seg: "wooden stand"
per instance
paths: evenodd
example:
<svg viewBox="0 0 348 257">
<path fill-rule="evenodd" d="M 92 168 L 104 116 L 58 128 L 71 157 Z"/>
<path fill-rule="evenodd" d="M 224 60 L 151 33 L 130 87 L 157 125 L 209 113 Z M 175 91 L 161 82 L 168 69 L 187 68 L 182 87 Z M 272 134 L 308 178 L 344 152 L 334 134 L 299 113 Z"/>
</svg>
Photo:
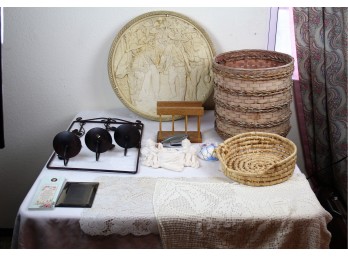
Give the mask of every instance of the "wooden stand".
<svg viewBox="0 0 348 257">
<path fill-rule="evenodd" d="M 157 136 L 157 142 L 161 142 L 166 138 L 178 134 L 187 134 L 189 139 L 191 143 L 202 143 L 202 138 L 200 128 L 200 118 L 204 113 L 204 109 L 202 106 L 202 102 L 198 101 L 157 101 L 157 113 L 160 117 L 159 130 Z M 175 131 L 174 124 L 174 115 L 181 115 L 185 116 L 185 131 Z M 162 115 L 172 115 L 172 131 L 162 131 Z M 187 131 L 188 116 L 197 116 L 197 131 Z"/>
</svg>

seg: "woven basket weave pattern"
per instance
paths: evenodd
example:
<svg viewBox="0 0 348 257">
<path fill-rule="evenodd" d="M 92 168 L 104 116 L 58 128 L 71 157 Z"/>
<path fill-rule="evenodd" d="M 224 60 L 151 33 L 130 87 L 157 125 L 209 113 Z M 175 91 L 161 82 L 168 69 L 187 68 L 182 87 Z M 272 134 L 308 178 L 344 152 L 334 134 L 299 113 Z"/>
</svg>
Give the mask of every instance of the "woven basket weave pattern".
<svg viewBox="0 0 348 257">
<path fill-rule="evenodd" d="M 271 84 L 268 80 L 266 81 L 253 81 L 252 78 L 248 81 L 236 79 L 231 78 L 222 76 L 219 72 L 216 72 L 217 75 L 214 80 L 215 84 L 219 85 L 223 85 L 220 89 L 225 90 L 233 94 L 234 90 L 236 95 L 244 94 L 243 95 L 248 93 L 259 96 L 261 94 L 268 95 L 272 93 L 272 92 L 276 94 L 282 91 L 287 90 L 292 87 L 292 82 L 291 77 L 274 80 Z"/>
<path fill-rule="evenodd" d="M 295 168 L 297 149 L 293 142 L 283 137 L 273 133 L 253 132 L 243 133 L 225 140 L 216 150 L 217 157 L 221 162 L 223 171 L 226 176 L 240 183 L 253 186 L 267 186 L 277 184 L 285 181 L 291 177 Z"/>
<path fill-rule="evenodd" d="M 289 121 L 281 124 L 277 126 L 274 126 L 270 128 L 249 128 L 240 126 L 232 125 L 220 120 L 221 119 L 216 119 L 215 124 L 215 129 L 219 135 L 223 138 L 228 138 L 232 137 L 241 133 L 259 131 L 257 132 L 262 132 L 269 133 L 270 129 L 272 132 L 281 136 L 286 137 L 291 127 Z"/>
<path fill-rule="evenodd" d="M 214 88 L 215 115 L 216 121 L 215 127 L 220 136 L 225 139 L 243 132 L 256 131 L 276 133 L 285 137 L 290 130 L 290 124 L 289 120 L 291 115 L 290 104 L 292 100 L 292 84 L 293 60 L 291 56 L 277 52 L 260 50 L 242 50 L 224 53 L 216 56 L 213 65 L 215 87 Z"/>
<path fill-rule="evenodd" d="M 291 102 L 292 96 L 291 91 L 289 90 L 281 94 L 260 97 L 256 96 L 239 96 L 231 95 L 222 91 L 217 91 L 214 97 L 216 101 L 220 101 L 227 104 L 229 106 L 234 109 L 241 108 L 248 109 L 257 111 L 259 109 L 274 109 L 275 106 L 283 106 L 287 105 Z"/>
<path fill-rule="evenodd" d="M 215 61 L 213 64 L 213 71 L 221 74 L 225 77 L 228 77 L 236 79 L 256 80 L 262 81 L 263 80 L 269 80 L 285 78 L 291 76 L 293 72 L 293 58 L 288 55 L 272 51 L 258 50 L 241 50 L 239 51 L 232 51 L 216 56 Z M 231 73 L 231 67 L 235 71 Z"/>
<path fill-rule="evenodd" d="M 291 113 L 289 110 L 288 105 L 284 108 L 277 110 L 273 110 L 269 112 L 262 113 L 254 112 L 246 112 L 234 110 L 227 109 L 220 106 L 221 105 L 216 105 L 215 112 L 216 110 L 216 114 L 217 119 L 225 121 L 230 124 L 238 125 L 242 126 L 245 124 L 253 125 L 257 128 L 260 124 L 260 127 L 268 127 L 268 124 L 273 124 L 273 126 L 278 125 L 276 124 L 282 123 L 290 119 Z M 245 121 L 251 121 L 246 123 Z"/>
</svg>

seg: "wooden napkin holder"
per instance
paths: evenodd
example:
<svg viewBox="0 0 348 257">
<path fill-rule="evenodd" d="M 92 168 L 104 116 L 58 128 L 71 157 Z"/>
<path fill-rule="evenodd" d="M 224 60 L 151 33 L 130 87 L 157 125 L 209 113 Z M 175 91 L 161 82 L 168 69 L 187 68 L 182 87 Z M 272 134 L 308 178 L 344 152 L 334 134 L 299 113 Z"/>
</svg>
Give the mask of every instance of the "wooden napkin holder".
<svg viewBox="0 0 348 257">
<path fill-rule="evenodd" d="M 202 137 L 200 129 L 201 118 L 204 114 L 204 108 L 202 105 L 203 103 L 199 101 L 157 101 L 157 113 L 159 116 L 159 130 L 157 134 L 157 142 L 160 142 L 169 137 L 179 134 L 187 134 L 189 139 L 191 143 L 202 143 Z M 172 131 L 162 131 L 162 115 L 172 115 Z M 185 121 L 185 126 L 184 130 L 179 131 L 175 131 L 175 117 L 184 115 Z M 188 131 L 188 116 L 197 116 L 197 131 Z"/>
</svg>

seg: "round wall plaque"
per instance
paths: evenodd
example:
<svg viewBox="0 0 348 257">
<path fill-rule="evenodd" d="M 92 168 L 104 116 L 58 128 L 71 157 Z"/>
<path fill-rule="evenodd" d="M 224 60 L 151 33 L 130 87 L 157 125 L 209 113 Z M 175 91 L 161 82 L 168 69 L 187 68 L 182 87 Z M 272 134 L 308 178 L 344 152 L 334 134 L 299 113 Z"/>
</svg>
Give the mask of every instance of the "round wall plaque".
<svg viewBox="0 0 348 257">
<path fill-rule="evenodd" d="M 153 120 L 159 120 L 156 109 L 158 101 L 206 101 L 213 91 L 213 75 L 211 67 L 215 51 L 210 40 L 204 30 L 189 18 L 174 12 L 160 11 L 143 14 L 132 20 L 123 27 L 114 40 L 111 47 L 108 60 L 108 71 L 111 84 L 116 94 L 126 107 L 145 118 Z M 168 120 L 172 118 L 162 116 L 162 120 Z"/>
</svg>

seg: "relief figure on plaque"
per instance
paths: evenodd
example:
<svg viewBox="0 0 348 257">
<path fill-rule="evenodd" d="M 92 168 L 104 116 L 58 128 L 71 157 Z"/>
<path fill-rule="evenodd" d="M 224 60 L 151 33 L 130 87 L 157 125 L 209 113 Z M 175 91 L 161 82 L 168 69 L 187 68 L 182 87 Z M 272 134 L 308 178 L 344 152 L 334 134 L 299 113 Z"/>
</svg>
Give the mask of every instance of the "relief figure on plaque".
<svg viewBox="0 0 348 257">
<path fill-rule="evenodd" d="M 185 100 L 196 101 L 202 97 L 199 94 L 198 89 L 204 92 L 208 91 L 208 87 L 212 78 L 212 75 L 210 69 L 210 60 L 208 59 L 208 55 L 207 51 L 201 42 L 202 42 L 200 35 L 195 32 L 191 34 L 191 39 L 187 47 L 188 50 L 187 53 L 191 69 L 190 69 L 187 88 L 186 93 Z M 201 90 L 206 88 L 207 90 Z"/>
<path fill-rule="evenodd" d="M 163 87 L 162 93 L 161 95 L 163 100 L 183 101 L 185 97 L 187 78 L 187 73 L 189 70 L 189 65 L 183 45 L 183 41 L 188 40 L 181 36 L 179 31 L 174 27 L 169 31 L 168 36 L 168 42 L 162 57 L 161 61 L 164 67 L 163 76 L 167 76 L 162 80 L 166 82 L 162 85 Z"/>
<path fill-rule="evenodd" d="M 155 17 L 133 26 L 121 36 L 117 48 L 117 54 L 114 55 L 114 75 L 117 82 L 117 86 L 123 97 L 135 108 L 151 115 L 156 115 L 156 105 L 157 101 L 199 101 L 205 98 L 211 87 L 211 54 L 204 39 L 200 33 L 186 22 L 169 17 Z"/>
</svg>

